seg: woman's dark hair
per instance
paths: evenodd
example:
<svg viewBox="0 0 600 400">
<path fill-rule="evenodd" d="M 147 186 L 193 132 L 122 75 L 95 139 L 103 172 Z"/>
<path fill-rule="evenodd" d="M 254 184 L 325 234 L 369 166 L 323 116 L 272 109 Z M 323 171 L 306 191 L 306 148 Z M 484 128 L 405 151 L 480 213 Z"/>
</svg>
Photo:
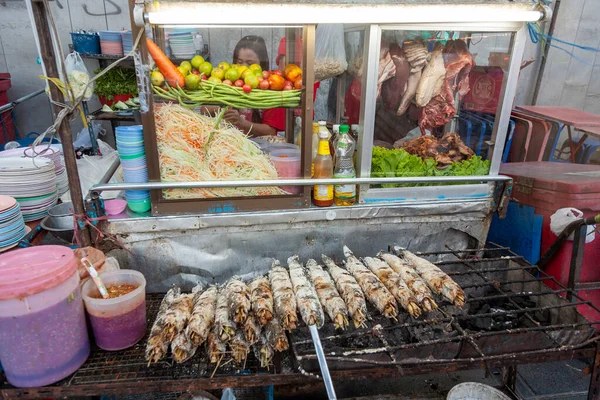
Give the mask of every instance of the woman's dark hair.
<svg viewBox="0 0 600 400">
<path fill-rule="evenodd" d="M 255 52 L 259 59 L 261 68 L 266 71 L 270 69 L 270 66 L 267 49 L 264 39 L 262 37 L 254 35 L 249 35 L 242 38 L 237 44 L 234 50 L 233 55 L 233 62 L 235 63 L 238 58 L 240 49 L 249 49 Z"/>
</svg>

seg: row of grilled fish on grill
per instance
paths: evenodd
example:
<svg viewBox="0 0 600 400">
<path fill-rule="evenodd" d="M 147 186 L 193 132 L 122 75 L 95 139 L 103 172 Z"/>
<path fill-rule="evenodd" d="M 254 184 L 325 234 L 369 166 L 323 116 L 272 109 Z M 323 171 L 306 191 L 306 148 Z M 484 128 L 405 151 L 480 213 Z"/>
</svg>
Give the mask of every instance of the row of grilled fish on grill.
<svg viewBox="0 0 600 400">
<path fill-rule="evenodd" d="M 323 267 L 312 258 L 303 266 L 298 256 L 287 258 L 288 269 L 275 260 L 267 275 L 246 283 L 236 276 L 223 285 L 204 288 L 197 286 L 189 294 L 181 293 L 179 288 L 171 288 L 162 300 L 147 343 L 146 356 L 148 363 L 157 362 L 167 355 L 170 346 L 175 362 L 184 362 L 190 359 L 201 345 L 206 344 L 210 362 L 217 365 L 227 354 L 238 363 L 243 363 L 252 347 L 263 368 L 268 368 L 275 353 L 288 350 L 288 341 L 284 331 L 296 329 L 299 315 L 307 325 L 323 326 L 327 314 L 337 329 L 347 329 L 350 318 L 356 328 L 368 326 L 367 300 L 385 317 L 396 320 L 400 307 L 414 317 L 419 317 L 423 311 L 434 311 L 437 307 L 432 292 L 461 308 L 465 302 L 464 292 L 449 276 L 432 263 L 404 249 L 395 248 L 394 254 L 381 252 L 375 257 L 358 258 L 344 245 L 345 262 L 343 268 L 328 257 L 322 254 Z"/>
</svg>

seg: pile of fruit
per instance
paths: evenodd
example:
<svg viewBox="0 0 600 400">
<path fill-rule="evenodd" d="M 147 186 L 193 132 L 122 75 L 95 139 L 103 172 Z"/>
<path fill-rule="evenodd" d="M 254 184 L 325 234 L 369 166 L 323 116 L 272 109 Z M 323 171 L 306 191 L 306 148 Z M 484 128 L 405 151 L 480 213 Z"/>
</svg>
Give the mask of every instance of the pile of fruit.
<svg viewBox="0 0 600 400">
<path fill-rule="evenodd" d="M 301 68 L 293 64 L 286 66 L 285 70 L 263 71 L 260 65 L 254 64 L 249 66 L 233 64 L 222 62 L 215 67 L 201 56 L 197 55 L 189 61 L 183 61 L 177 68 L 152 41 L 148 40 L 148 49 L 157 66 L 150 76 L 154 92 L 165 99 L 176 101 L 185 106 L 192 107 L 203 104 L 220 104 L 232 106 L 238 108 L 254 108 L 263 109 L 281 107 L 298 107 L 300 103 L 302 84 L 302 72 Z"/>
</svg>

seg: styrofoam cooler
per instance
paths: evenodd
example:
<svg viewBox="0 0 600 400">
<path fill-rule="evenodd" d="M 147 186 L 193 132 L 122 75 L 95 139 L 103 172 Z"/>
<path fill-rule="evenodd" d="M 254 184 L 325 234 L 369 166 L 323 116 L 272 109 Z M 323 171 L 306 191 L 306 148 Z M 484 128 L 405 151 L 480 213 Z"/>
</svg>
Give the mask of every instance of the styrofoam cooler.
<svg viewBox="0 0 600 400">
<path fill-rule="evenodd" d="M 535 213 L 543 217 L 540 254 L 544 253 L 558 237 L 550 229 L 550 218 L 558 209 L 570 207 L 579 209 L 584 213 L 584 217 L 594 216 L 600 212 L 600 166 L 565 163 L 543 162 L 503 163 L 499 173 L 512 177 L 514 181 L 512 195 L 513 199 L 521 204 L 534 207 Z M 600 255 L 600 239 L 597 234 L 595 240 L 585 245 L 580 283 L 596 282 L 600 282 L 600 270 L 597 266 Z M 570 267 L 570 263 L 573 245 L 573 241 L 566 241 L 554 257 L 547 265 L 545 271 L 563 285 L 567 285 Z M 578 293 L 584 298 L 588 299 L 600 308 L 600 290 L 583 290 Z M 600 314 L 587 306 L 578 306 L 579 311 L 590 320 L 600 320 Z M 551 282 L 547 286 L 557 289 Z"/>
</svg>

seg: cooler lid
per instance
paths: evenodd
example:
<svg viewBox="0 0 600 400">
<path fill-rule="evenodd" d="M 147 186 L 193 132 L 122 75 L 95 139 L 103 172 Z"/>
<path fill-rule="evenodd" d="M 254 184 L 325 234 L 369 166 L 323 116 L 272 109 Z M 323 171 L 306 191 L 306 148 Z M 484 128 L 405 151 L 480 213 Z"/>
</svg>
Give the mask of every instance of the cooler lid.
<svg viewBox="0 0 600 400">
<path fill-rule="evenodd" d="M 515 185 L 523 186 L 527 186 L 533 189 L 542 189 L 569 194 L 582 193 L 590 194 L 597 193 L 600 197 L 600 166 L 557 162 L 543 162 L 502 163 L 500 170 L 500 174 L 509 176 L 513 178 Z"/>
<path fill-rule="evenodd" d="M 73 251 L 68 246 L 46 245 L 44 246 L 36 246 L 12 251 L 0 256 L 0 300 L 25 297 L 38 293 L 58 285 L 73 275 L 78 270 Z"/>
</svg>

